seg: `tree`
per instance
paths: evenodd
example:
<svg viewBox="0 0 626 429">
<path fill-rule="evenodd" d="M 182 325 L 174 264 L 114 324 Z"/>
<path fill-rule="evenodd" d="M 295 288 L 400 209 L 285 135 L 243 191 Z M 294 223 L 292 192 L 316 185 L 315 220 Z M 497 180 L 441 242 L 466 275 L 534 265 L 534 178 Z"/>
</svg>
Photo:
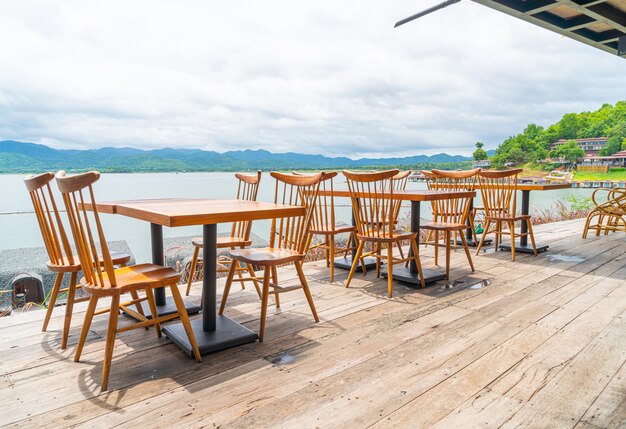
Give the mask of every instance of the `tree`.
<svg viewBox="0 0 626 429">
<path fill-rule="evenodd" d="M 621 149 L 623 151 L 625 151 L 626 149 L 626 137 L 625 137 L 622 142 Z"/>
<path fill-rule="evenodd" d="M 557 157 L 561 157 L 574 165 L 577 161 L 585 156 L 583 149 L 578 146 L 577 142 L 573 140 L 570 140 L 565 143 L 555 150 Z"/>
<path fill-rule="evenodd" d="M 473 152 L 473 156 L 474 160 L 479 161 L 488 159 L 488 155 L 486 151 L 482 149 L 484 145 L 482 142 L 476 142 L 475 146 L 476 146 L 477 149 Z"/>
</svg>

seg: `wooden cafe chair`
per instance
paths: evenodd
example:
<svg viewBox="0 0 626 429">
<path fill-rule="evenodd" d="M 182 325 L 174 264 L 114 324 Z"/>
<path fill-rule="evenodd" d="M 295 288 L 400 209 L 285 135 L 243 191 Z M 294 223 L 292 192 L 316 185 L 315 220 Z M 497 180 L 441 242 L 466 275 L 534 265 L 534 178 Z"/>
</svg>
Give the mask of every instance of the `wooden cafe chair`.
<svg viewBox="0 0 626 429">
<path fill-rule="evenodd" d="M 230 236 L 217 236 L 217 249 L 229 249 L 234 250 L 238 248 L 242 249 L 252 245 L 252 240 L 250 239 L 252 223 L 251 221 L 239 221 L 233 223 L 231 229 Z M 237 277 L 234 281 L 241 282 L 242 289 L 246 289 L 244 283 L 247 281 L 252 281 L 259 296 L 261 299 L 261 293 L 260 286 L 253 268 L 251 264 L 246 264 L 243 268 L 238 261 L 234 261 L 227 255 L 220 255 L 217 261 L 217 273 L 227 273 L 232 262 L 236 265 L 235 270 Z M 262 173 L 260 170 L 254 175 L 247 175 L 236 172 L 235 176 L 238 181 L 238 185 L 236 198 L 239 200 L 256 201 Z M 203 246 L 203 239 L 200 237 L 192 240 L 194 251 L 192 258 L 191 266 L 187 284 L 186 295 L 189 295 L 199 259 L 199 253 Z M 250 277 L 243 277 L 244 272 L 248 273 Z"/>
<path fill-rule="evenodd" d="M 433 202 L 433 211 L 434 217 L 433 221 L 422 224 L 421 228 L 430 231 L 426 243 L 434 245 L 435 257 L 435 264 L 438 265 L 438 247 L 445 247 L 446 257 L 446 279 L 449 279 L 451 246 L 452 242 L 456 247 L 456 237 L 459 236 L 472 271 L 475 271 L 467 241 L 464 232 L 468 228 L 467 221 L 470 216 L 471 197 L 452 197 L 447 199 Z M 465 191 L 474 189 L 476 176 L 480 169 L 476 169 L 465 171 L 447 171 L 434 169 L 430 172 L 423 172 L 429 181 L 429 189 L 444 191 Z M 440 233 L 443 234 L 443 242 L 439 243 Z"/>
<path fill-rule="evenodd" d="M 318 248 L 326 250 L 326 261 L 330 274 L 330 282 L 334 282 L 334 260 L 337 254 L 343 253 L 345 258 L 349 254 L 347 253 L 357 248 L 352 244 L 356 242 L 356 226 L 348 224 L 342 221 L 336 221 L 335 216 L 335 200 L 333 195 L 334 187 L 333 179 L 337 176 L 338 172 L 331 172 L 324 175 L 320 184 L 320 195 L 318 195 L 313 213 L 310 231 L 311 237 L 320 236 L 324 240 L 319 243 L 310 245 L 308 251 Z M 337 247 L 335 241 L 335 236 L 340 234 L 349 234 L 345 246 Z M 305 176 L 295 171 L 292 174 L 299 176 Z"/>
<path fill-rule="evenodd" d="M 421 263 L 419 257 L 419 250 L 415 239 L 418 233 L 398 230 L 394 221 L 394 212 L 396 204 L 393 198 L 394 190 L 392 179 L 399 173 L 398 169 L 385 171 L 369 173 L 343 172 L 347 180 L 352 206 L 357 228 L 357 237 L 359 241 L 356 255 L 346 283 L 348 288 L 360 259 L 371 255 L 377 259 L 377 267 L 380 267 L 380 259 L 386 259 L 388 267 L 388 296 L 392 298 L 393 282 L 393 265 L 414 259 L 417 265 L 422 287 L 425 287 Z M 393 257 L 393 248 L 401 241 L 410 241 L 413 252 L 413 256 L 397 258 Z M 386 245 L 387 253 L 386 258 L 380 253 L 381 244 Z M 364 252 L 364 243 L 371 243 L 372 251 Z M 379 268 L 376 276 L 380 275 Z"/>
<path fill-rule="evenodd" d="M 266 248 L 237 249 L 231 252 L 231 258 L 235 261 L 262 267 L 264 268 L 259 336 L 261 342 L 264 337 L 268 302 L 271 287 L 278 308 L 280 304 L 278 294 L 302 288 L 316 323 L 319 319 L 302 266 L 310 243 L 310 229 L 321 180 L 323 180 L 325 173 L 318 173 L 311 176 L 294 175 L 272 172 L 270 174 L 276 181 L 274 203 L 305 207 L 305 216 L 294 216 L 272 220 L 270 235 L 270 246 Z M 279 285 L 273 271 L 278 266 L 291 264 L 295 266 L 299 280 L 298 285 L 284 287 Z M 224 312 L 231 286 L 235 275 L 236 265 L 231 264 L 225 286 L 219 311 L 220 316 Z"/>
<path fill-rule="evenodd" d="M 55 305 L 60 294 L 67 293 L 64 323 L 62 335 L 61 348 L 66 349 L 68 340 L 74 303 L 85 301 L 90 298 L 77 298 L 76 293 L 82 286 L 77 283 L 77 277 L 82 268 L 78 256 L 73 253 L 53 195 L 50 183 L 54 177 L 53 173 L 49 172 L 38 175 L 25 177 L 24 182 L 29 193 L 40 230 L 49 259 L 47 266 L 49 271 L 56 273 L 55 280 L 51 291 L 43 324 L 42 331 L 46 331 Z M 131 260 L 130 254 L 119 252 L 111 252 L 111 258 L 113 265 L 124 266 Z M 70 280 L 69 287 L 61 289 L 64 277 L 66 273 L 70 274 Z M 144 315 L 140 302 L 136 301 L 136 309 L 139 314 Z M 132 291 L 134 300 L 138 299 L 136 291 Z"/>
<path fill-rule="evenodd" d="M 160 323 L 179 317 L 187 334 L 196 359 L 200 363 L 201 358 L 183 301 L 177 286 L 180 276 L 174 269 L 153 264 L 142 264 L 115 269 L 100 220 L 92 186 L 101 177 L 97 171 L 69 176 L 60 171 L 57 175 L 57 183 L 62 195 L 84 277 L 80 283 L 90 296 L 74 360 L 79 361 L 94 315 L 105 313 L 109 314 L 101 382 L 101 391 L 107 391 L 108 381 L 116 334 L 131 329 L 154 326 L 159 337 L 161 336 Z M 127 326 L 119 327 L 118 322 L 119 311 L 122 306 L 137 302 L 136 298 L 125 304 L 119 302 L 122 294 L 144 290 L 147 296 L 140 299 L 148 301 L 153 317 L 149 319 L 142 317 L 139 322 Z M 159 317 L 152 289 L 169 286 L 177 309 L 177 313 Z M 110 307 L 95 311 L 100 298 L 111 299 Z M 87 207 L 91 207 L 92 214 L 88 215 Z"/>
<path fill-rule="evenodd" d="M 485 223 L 484 231 L 477 249 L 476 254 L 480 252 L 486 236 L 491 233 L 495 233 L 495 249 L 497 250 L 504 236 L 509 234 L 511 242 L 511 253 L 512 261 L 515 261 L 515 239 L 524 236 L 530 237 L 535 257 L 537 253 L 530 215 L 517 214 L 517 178 L 522 169 L 500 171 L 492 170 L 483 170 L 478 173 L 479 184 L 485 213 L 484 217 Z M 526 222 L 528 233 L 515 233 L 515 223 L 518 221 Z M 503 224 L 509 228 L 508 232 L 503 231 Z"/>
</svg>

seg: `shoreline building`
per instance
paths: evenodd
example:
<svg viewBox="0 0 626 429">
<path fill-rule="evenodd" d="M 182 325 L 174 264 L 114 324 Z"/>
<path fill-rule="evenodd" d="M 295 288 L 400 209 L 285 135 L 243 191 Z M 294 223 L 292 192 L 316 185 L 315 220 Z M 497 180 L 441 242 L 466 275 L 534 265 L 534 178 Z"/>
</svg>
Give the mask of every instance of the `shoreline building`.
<svg viewBox="0 0 626 429">
<path fill-rule="evenodd" d="M 598 137 L 596 138 L 566 139 L 562 139 L 558 140 L 550 145 L 550 150 L 555 150 L 562 145 L 571 140 L 575 141 L 578 145 L 585 153 L 585 157 L 593 157 L 598 156 L 600 150 L 606 147 L 608 139 L 608 137 Z"/>
</svg>

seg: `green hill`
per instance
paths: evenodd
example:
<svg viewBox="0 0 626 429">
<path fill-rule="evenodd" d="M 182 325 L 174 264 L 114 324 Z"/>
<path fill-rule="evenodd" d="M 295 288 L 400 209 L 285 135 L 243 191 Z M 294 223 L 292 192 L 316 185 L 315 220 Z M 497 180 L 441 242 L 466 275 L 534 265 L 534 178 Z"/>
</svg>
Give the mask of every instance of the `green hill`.
<svg viewBox="0 0 626 429">
<path fill-rule="evenodd" d="M 410 168 L 465 168 L 472 164 L 469 157 L 441 154 L 429 156 L 423 155 L 401 158 L 360 159 L 354 160 L 343 157 L 334 158 L 321 155 L 312 155 L 296 153 L 273 153 L 263 150 L 247 150 L 222 153 L 192 149 L 177 149 L 169 148 L 147 151 L 131 148 L 105 148 L 89 150 L 58 150 L 43 145 L 6 140 L 0 142 L 0 173 L 33 173 L 60 170 L 76 171 L 97 170 L 104 172 L 177 172 L 267 170 L 367 168 L 389 168 L 393 167 Z"/>
</svg>

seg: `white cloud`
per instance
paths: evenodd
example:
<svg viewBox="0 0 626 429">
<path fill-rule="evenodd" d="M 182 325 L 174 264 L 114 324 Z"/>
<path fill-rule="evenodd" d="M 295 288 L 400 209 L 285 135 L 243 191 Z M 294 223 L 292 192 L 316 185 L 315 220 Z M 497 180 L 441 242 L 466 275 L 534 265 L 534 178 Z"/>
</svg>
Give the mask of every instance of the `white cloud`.
<svg viewBox="0 0 626 429">
<path fill-rule="evenodd" d="M 393 30 L 393 22 L 436 3 L 426 0 L 383 2 L 371 0 L 296 2 L 272 0 L 260 2 L 233 0 L 226 2 L 112 1 L 104 2 L 0 1 L 0 110 L 0 137 L 67 147 L 135 146 L 140 147 L 193 147 L 220 151 L 249 148 L 354 156 L 387 156 L 442 152 L 469 153 L 478 139 L 492 147 L 530 122 L 548 125 L 568 111 L 590 110 L 626 97 L 626 61 L 471 2 L 464 2 Z"/>
</svg>

